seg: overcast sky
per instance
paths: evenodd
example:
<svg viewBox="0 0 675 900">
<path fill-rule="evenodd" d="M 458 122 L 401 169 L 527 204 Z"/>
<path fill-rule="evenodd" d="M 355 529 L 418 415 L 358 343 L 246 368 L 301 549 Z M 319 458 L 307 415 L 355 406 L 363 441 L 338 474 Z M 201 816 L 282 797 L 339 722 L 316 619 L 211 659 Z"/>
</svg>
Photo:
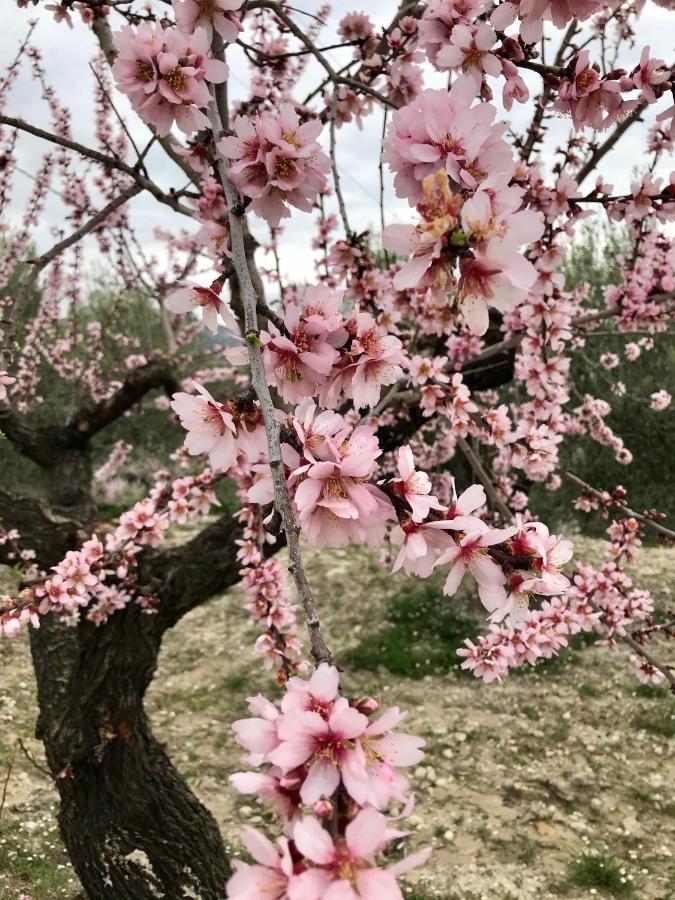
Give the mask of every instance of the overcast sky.
<svg viewBox="0 0 675 900">
<path fill-rule="evenodd" d="M 58 96 L 72 110 L 72 131 L 75 139 L 94 147 L 93 124 L 92 78 L 88 65 L 98 46 L 91 31 L 77 21 L 72 32 L 63 24 L 56 24 L 44 7 L 20 9 L 11 0 L 0 0 L 3 8 L 0 35 L 0 59 L 3 69 L 13 58 L 31 20 L 38 20 L 32 41 L 41 48 L 48 77 Z M 338 157 L 351 227 L 357 230 L 372 228 L 379 232 L 378 159 L 382 114 L 379 110 L 365 121 L 363 131 L 349 125 L 338 130 Z M 297 212 L 287 221 L 281 242 L 282 269 L 287 278 L 311 280 L 313 271 L 311 252 L 315 216 Z M 640 22 L 636 45 L 618 62 L 629 70 L 637 63 L 641 45 L 650 43 L 653 55 L 672 60 L 675 29 L 675 14 L 648 2 Z M 620 192 L 629 188 L 632 172 L 645 160 L 644 136 L 648 124 L 636 124 L 601 164 L 601 172 Z M 155 227 L 192 227 L 188 220 L 156 202 L 152 197 L 143 195 L 132 200 L 132 216 L 139 238 L 152 253 L 160 248 L 152 233 Z M 19 143 L 19 165 L 27 174 L 17 174 L 9 216 L 5 216 L 5 223 L 16 226 L 31 185 L 30 175 L 39 174 L 45 143 L 24 134 Z M 6 112 L 48 129 L 48 113 L 27 71 L 15 85 Z M 42 252 L 55 241 L 50 229 L 62 226 L 63 206 L 57 194 L 50 193 L 44 216 L 33 238 Z M 149 167 L 160 186 L 178 188 L 184 184 L 180 173 L 159 148 L 149 156 Z M 230 48 L 228 59 L 231 71 L 230 92 L 235 98 L 247 95 L 249 67 L 238 48 Z M 385 24 L 398 4 L 393 0 L 364 0 L 347 6 L 367 12 L 377 24 Z M 388 223 L 413 221 L 407 202 L 396 200 L 387 177 L 385 210 Z M 116 93 L 115 100 L 126 119 L 131 132 L 141 145 L 147 140 L 147 129 L 130 110 L 123 96 Z M 499 112 L 517 130 L 529 122 L 532 106 L 515 104 L 510 113 Z M 309 65 L 298 86 L 297 97 L 301 97 L 316 84 L 321 71 L 316 64 Z M 563 142 L 569 129 L 568 120 L 556 121 L 544 163 L 556 142 Z M 333 42 L 336 23 L 347 7 L 339 1 L 324 34 L 324 44 Z M 533 95 L 538 91 L 540 78 L 533 73 L 525 73 Z M 266 237 L 266 225 L 254 220 L 253 231 L 264 241 Z M 302 9 L 315 12 L 322 4 L 316 0 L 303 0 Z M 431 71 L 428 86 L 441 86 L 446 78 Z M 327 52 L 333 63 L 338 64 L 345 59 L 334 51 Z M 89 244 L 88 258 L 93 261 L 96 247 Z M 647 123 L 652 123 L 655 113 L 648 109 Z M 664 160 L 661 172 L 673 168 Z M 325 132 L 321 140 L 326 146 L 328 137 Z"/>
</svg>

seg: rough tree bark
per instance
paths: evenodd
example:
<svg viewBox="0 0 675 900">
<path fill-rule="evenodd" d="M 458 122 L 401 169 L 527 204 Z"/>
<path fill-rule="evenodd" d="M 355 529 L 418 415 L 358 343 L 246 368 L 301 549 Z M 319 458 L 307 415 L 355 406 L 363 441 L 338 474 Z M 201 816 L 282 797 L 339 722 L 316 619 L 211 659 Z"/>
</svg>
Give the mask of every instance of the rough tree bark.
<svg viewBox="0 0 675 900">
<path fill-rule="evenodd" d="M 41 711 L 36 734 L 44 741 L 50 769 L 55 776 L 61 799 L 59 824 L 69 855 L 88 896 L 94 900 L 136 900 L 159 897 L 175 900 L 191 897 L 221 899 L 230 869 L 215 819 L 199 802 L 152 733 L 143 705 L 144 694 L 154 675 L 163 633 L 190 609 L 238 579 L 231 520 L 225 516 L 178 549 L 150 552 L 140 568 L 141 583 L 155 586 L 160 595 L 160 614 L 146 615 L 135 604 L 116 614 L 102 627 L 84 621 L 74 629 L 65 628 L 53 618 L 31 637 Z"/>
<path fill-rule="evenodd" d="M 175 548 L 145 551 L 140 560 L 139 582 L 160 597 L 157 615 L 144 614 L 135 604 L 117 613 L 102 627 L 85 621 L 68 628 L 53 616 L 44 617 L 40 630 L 31 630 L 31 649 L 37 682 L 39 711 L 36 734 L 44 743 L 48 764 L 60 796 L 59 826 L 66 848 L 88 898 L 92 900 L 144 900 L 148 898 L 222 900 L 230 868 L 216 821 L 191 791 L 153 734 L 143 706 L 145 692 L 154 675 L 163 634 L 191 609 L 238 581 L 236 527 L 228 514 L 205 528 L 186 544 Z M 65 429 L 53 428 L 48 441 L 18 418 L 3 422 L 17 448 L 51 473 L 48 503 L 0 491 L 0 521 L 20 531 L 23 543 L 36 550 L 39 567 L 48 569 L 89 536 L 94 504 L 91 489 L 90 437 L 117 417 L 151 385 L 173 386 L 162 371 L 153 369 L 143 385 L 124 384 L 121 397 L 78 413 Z"/>
</svg>

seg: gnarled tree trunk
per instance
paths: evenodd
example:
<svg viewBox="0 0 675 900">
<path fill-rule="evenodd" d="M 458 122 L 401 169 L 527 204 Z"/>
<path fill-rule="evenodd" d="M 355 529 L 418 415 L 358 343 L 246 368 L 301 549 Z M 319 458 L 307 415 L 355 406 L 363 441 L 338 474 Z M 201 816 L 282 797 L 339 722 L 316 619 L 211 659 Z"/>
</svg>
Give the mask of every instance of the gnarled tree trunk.
<svg viewBox="0 0 675 900">
<path fill-rule="evenodd" d="M 229 868 L 217 824 L 207 809 L 199 802 L 152 733 L 143 706 L 144 693 L 154 674 L 162 633 L 157 617 L 145 614 L 135 605 L 113 615 L 107 624 L 98 627 L 86 621 L 72 630 L 52 617 L 31 638 L 38 688 L 40 711 L 36 735 L 44 741 L 49 768 L 54 773 L 61 800 L 58 822 L 67 851 L 89 899 L 99 900 L 136 900 L 159 897 L 175 900 L 197 897 L 212 900 L 224 897 Z"/>
<path fill-rule="evenodd" d="M 161 597 L 157 613 L 149 616 L 134 604 L 112 615 L 107 623 L 98 627 L 85 620 L 70 628 L 53 616 L 46 616 L 39 630 L 31 630 L 31 647 L 38 688 L 39 715 L 36 734 L 44 743 L 48 764 L 61 798 L 59 821 L 62 838 L 88 898 L 95 900 L 144 900 L 148 898 L 219 900 L 225 896 L 225 885 L 230 869 L 217 825 L 209 811 L 199 802 L 152 733 L 143 706 L 145 692 L 154 674 L 163 633 L 191 609 L 237 581 L 236 532 L 230 517 L 225 515 L 184 545 L 173 549 L 145 551 L 139 569 L 139 583 L 150 586 Z M 0 491 L 0 519 L 19 529 L 26 544 L 36 549 L 40 567 L 49 568 L 88 536 L 78 522 L 49 513 L 33 498 L 16 498 Z M 54 499 L 63 511 L 63 490 L 56 484 Z M 81 483 L 69 496 L 81 498 L 86 494 Z"/>
</svg>

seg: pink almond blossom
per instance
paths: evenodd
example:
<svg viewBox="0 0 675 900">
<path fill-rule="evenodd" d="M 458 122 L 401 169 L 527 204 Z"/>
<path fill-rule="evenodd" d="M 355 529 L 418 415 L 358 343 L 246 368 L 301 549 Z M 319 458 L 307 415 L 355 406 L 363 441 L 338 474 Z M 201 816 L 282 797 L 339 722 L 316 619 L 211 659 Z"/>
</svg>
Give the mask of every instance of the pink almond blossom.
<svg viewBox="0 0 675 900">
<path fill-rule="evenodd" d="M 489 52 L 496 42 L 496 35 L 491 25 L 485 24 L 474 26 L 458 24 L 453 27 L 450 37 L 450 43 L 442 48 L 436 56 L 436 65 L 440 68 L 459 69 L 474 79 L 478 88 L 480 88 L 484 73 L 496 77 L 501 74 L 502 66 L 497 56 Z"/>
<path fill-rule="evenodd" d="M 203 287 L 194 283 L 190 283 L 168 295 L 166 299 L 166 307 L 174 313 L 184 313 L 198 309 L 202 309 L 202 320 L 208 329 L 215 334 L 218 329 L 218 315 L 222 318 L 229 330 L 235 335 L 239 335 L 239 327 L 237 322 L 229 308 L 220 297 L 221 283 L 217 281 L 208 287 Z"/>
<path fill-rule="evenodd" d="M 228 44 L 236 41 L 243 27 L 238 17 L 232 14 L 242 6 L 243 0 L 172 0 L 176 22 L 183 33 L 190 35 L 199 27 L 204 29 L 210 40 L 214 29 Z"/>
<path fill-rule="evenodd" d="M 516 533 L 517 529 L 513 527 L 501 529 L 491 529 L 481 521 L 481 527 L 463 535 L 458 544 L 452 545 L 442 553 L 436 562 L 436 566 L 452 563 L 442 591 L 448 596 L 453 596 L 458 589 L 465 574 L 468 569 L 476 580 L 481 598 L 483 589 L 493 592 L 503 586 L 505 579 L 502 569 L 487 553 L 487 548 L 503 542 Z"/>
<path fill-rule="evenodd" d="M 439 501 L 431 493 L 431 481 L 426 473 L 416 471 L 413 454 L 409 444 L 398 449 L 398 469 L 400 478 L 392 479 L 389 484 L 395 493 L 399 494 L 406 500 L 412 511 L 412 517 L 414 521 L 421 522 L 429 515 L 429 509 L 442 510 L 443 508 Z"/>
<path fill-rule="evenodd" d="M 233 417 L 222 404 L 218 403 L 203 386 L 193 382 L 197 395 L 180 392 L 173 395 L 171 406 L 179 417 L 182 425 L 188 432 L 185 441 L 185 447 L 191 455 L 208 454 L 210 465 L 217 470 L 226 471 L 236 463 L 237 449 L 235 438 L 236 430 Z"/>
</svg>

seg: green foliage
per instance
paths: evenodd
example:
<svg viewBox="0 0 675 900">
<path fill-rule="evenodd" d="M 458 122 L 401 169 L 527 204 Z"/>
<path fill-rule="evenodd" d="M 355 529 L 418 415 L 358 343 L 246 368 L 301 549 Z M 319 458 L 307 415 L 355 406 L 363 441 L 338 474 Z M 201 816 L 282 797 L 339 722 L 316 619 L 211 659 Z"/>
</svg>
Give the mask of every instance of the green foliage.
<svg viewBox="0 0 675 900">
<path fill-rule="evenodd" d="M 632 250 L 632 242 L 628 229 L 620 225 L 608 225 L 601 227 L 593 222 L 582 229 L 578 237 L 568 245 L 563 265 L 563 272 L 566 290 L 572 290 L 583 284 L 587 285 L 589 305 L 595 308 L 604 308 L 604 291 L 609 284 L 619 285 L 621 281 L 622 260 L 630 257 Z"/>
<path fill-rule="evenodd" d="M 647 683 L 637 683 L 627 688 L 627 692 L 630 696 L 644 698 L 662 700 L 668 699 L 668 691 L 666 687 Z"/>
<path fill-rule="evenodd" d="M 408 580 L 404 589 L 389 600 L 385 613 L 385 623 L 379 631 L 370 635 L 344 654 L 345 663 L 369 671 L 375 671 L 382 668 L 396 675 L 416 679 L 457 669 L 461 660 L 456 653 L 467 637 L 476 637 L 481 624 L 461 611 L 459 599 L 443 597 L 439 580 L 432 578 L 426 581 Z"/>
</svg>

